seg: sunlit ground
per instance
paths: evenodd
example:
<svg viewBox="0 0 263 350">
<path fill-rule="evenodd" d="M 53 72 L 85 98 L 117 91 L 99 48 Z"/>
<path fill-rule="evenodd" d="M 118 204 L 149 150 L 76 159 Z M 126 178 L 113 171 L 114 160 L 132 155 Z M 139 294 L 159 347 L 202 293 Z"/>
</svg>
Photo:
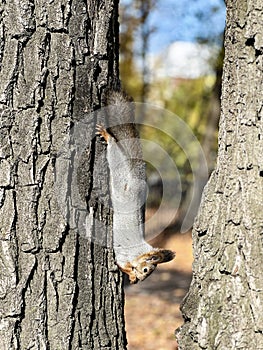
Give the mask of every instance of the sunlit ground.
<svg viewBox="0 0 263 350">
<path fill-rule="evenodd" d="M 125 308 L 126 326 L 129 350 L 177 350 L 177 345 L 174 334 L 175 329 L 182 324 L 182 319 L 179 306 L 189 287 L 191 281 L 192 261 L 192 241 L 190 232 L 186 234 L 176 233 L 169 238 L 163 247 L 176 251 L 176 257 L 173 261 L 159 266 L 157 271 L 144 281 L 135 285 L 128 286 L 125 290 L 126 296 L 126 306 Z"/>
</svg>

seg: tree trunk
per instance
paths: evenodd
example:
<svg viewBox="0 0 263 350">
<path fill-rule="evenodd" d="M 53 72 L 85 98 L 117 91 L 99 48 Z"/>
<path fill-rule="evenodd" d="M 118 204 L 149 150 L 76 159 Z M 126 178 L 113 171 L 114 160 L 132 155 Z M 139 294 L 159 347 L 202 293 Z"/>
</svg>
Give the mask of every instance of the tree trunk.
<svg viewBox="0 0 263 350">
<path fill-rule="evenodd" d="M 193 229 L 194 251 L 193 278 L 189 292 L 182 306 L 185 323 L 177 332 L 180 349 L 188 350 L 201 349 L 244 349 L 248 350 L 263 349 L 263 281 L 262 276 L 263 256 L 262 233 L 263 181 L 262 141 L 263 137 L 263 81 L 262 77 L 263 69 L 263 28 L 262 24 L 263 12 L 263 1 L 233 1 L 227 0 L 227 18 L 225 38 L 225 54 L 222 93 L 222 101 L 219 137 L 219 149 L 217 165 L 205 189 L 200 209 Z"/>
<path fill-rule="evenodd" d="M 2 2 L 0 29 L 1 40 L 0 51 L 1 76 L 0 85 L 0 305 L 0 350 L 22 349 L 126 349 L 126 340 L 124 328 L 122 278 L 115 267 L 112 249 L 104 247 L 111 243 L 111 234 L 100 220 L 111 222 L 111 212 L 108 205 L 109 201 L 106 164 L 99 154 L 103 151 L 103 145 L 97 144 L 94 135 L 97 114 L 91 113 L 101 107 L 101 92 L 118 78 L 118 1 L 111 0 L 71 1 L 43 1 L 22 0 Z M 81 124 L 86 132 L 81 140 Z M 102 195 L 105 199 L 103 204 L 97 201 Z"/>
</svg>

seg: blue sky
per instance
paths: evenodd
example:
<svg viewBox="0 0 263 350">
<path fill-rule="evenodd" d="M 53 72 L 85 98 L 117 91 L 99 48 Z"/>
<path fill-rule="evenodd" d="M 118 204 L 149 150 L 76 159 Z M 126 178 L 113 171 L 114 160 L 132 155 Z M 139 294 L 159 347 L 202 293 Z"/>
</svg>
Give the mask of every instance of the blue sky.
<svg viewBox="0 0 263 350">
<path fill-rule="evenodd" d="M 152 36 L 150 51 L 157 52 L 163 47 L 174 41 L 195 41 L 199 38 L 214 40 L 216 42 L 219 36 L 223 31 L 225 23 L 225 3 L 221 0 L 167 0 L 165 1 L 160 1 L 157 8 L 150 17 L 150 24 L 156 28 L 155 32 Z"/>
<path fill-rule="evenodd" d="M 155 28 L 154 32 L 151 36 L 149 47 L 149 53 L 159 53 L 171 43 L 177 41 L 187 41 L 194 42 L 199 38 L 208 39 L 215 44 L 221 44 L 220 42 L 219 35 L 223 33 L 225 22 L 225 5 L 223 0 L 159 0 L 156 8 L 151 14 L 149 18 L 149 23 L 152 28 Z M 128 3 L 133 0 L 121 0 L 121 3 Z"/>
</svg>

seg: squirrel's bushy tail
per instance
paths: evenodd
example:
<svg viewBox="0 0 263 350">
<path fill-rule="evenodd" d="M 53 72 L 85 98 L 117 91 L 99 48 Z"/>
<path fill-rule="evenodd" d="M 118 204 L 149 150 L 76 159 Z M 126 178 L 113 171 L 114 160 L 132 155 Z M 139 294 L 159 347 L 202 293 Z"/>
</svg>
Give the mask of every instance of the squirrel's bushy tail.
<svg viewBox="0 0 263 350">
<path fill-rule="evenodd" d="M 139 133 L 136 127 L 135 122 L 135 104 L 132 98 L 126 94 L 123 90 L 119 89 L 120 90 L 110 90 L 105 93 L 105 102 L 106 110 L 107 128 L 110 134 L 114 137 L 117 142 L 121 141 L 120 145 L 124 148 L 125 153 L 132 159 L 142 159 L 142 151 L 141 144 L 139 138 Z"/>
<path fill-rule="evenodd" d="M 105 103 L 107 115 L 107 120 L 109 131 L 115 136 L 118 141 L 125 139 L 132 138 L 139 138 L 138 132 L 135 126 L 135 105 L 133 99 L 129 96 L 122 90 L 108 90 L 105 95 Z"/>
</svg>

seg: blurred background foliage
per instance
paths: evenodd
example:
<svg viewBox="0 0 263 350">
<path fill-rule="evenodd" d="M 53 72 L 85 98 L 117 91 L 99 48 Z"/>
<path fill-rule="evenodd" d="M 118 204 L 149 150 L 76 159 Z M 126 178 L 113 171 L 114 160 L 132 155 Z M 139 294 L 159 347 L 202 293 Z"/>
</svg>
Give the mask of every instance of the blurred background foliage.
<svg viewBox="0 0 263 350">
<path fill-rule="evenodd" d="M 183 215 L 185 204 L 193 185 L 193 166 L 195 167 L 200 189 L 198 195 L 200 200 L 201 193 L 206 181 L 204 171 L 197 158 L 196 164 L 190 164 L 187 154 L 181 148 L 169 135 L 161 131 L 168 128 L 164 124 L 168 120 L 160 115 L 158 122 L 159 128 L 152 128 L 142 125 L 153 116 L 147 115 L 147 108 L 143 107 L 145 102 L 163 107 L 163 113 L 172 113 L 178 116 L 189 126 L 201 145 L 207 162 L 209 173 L 214 169 L 216 157 L 218 122 L 220 111 L 221 80 L 224 51 L 222 46 L 224 25 L 224 12 L 225 6 L 222 0 L 211 0 L 207 2 L 203 0 L 169 0 L 164 3 L 159 0 L 121 0 L 120 5 L 120 74 L 123 86 L 128 93 L 133 97 L 135 102 L 142 102 L 139 108 L 139 119 L 142 124 L 140 132 L 141 138 L 158 142 L 174 161 L 176 165 L 182 186 L 180 190 L 182 195 L 180 207 Z M 160 188 L 148 197 L 148 207 L 158 206 L 162 198 L 162 183 L 164 179 L 158 176 L 158 170 L 148 162 L 147 167 L 147 177 L 151 179 L 149 187 Z M 184 49 L 184 42 L 189 42 L 190 54 L 183 67 L 184 57 L 180 51 Z M 170 117 L 169 127 L 172 133 L 177 124 L 172 122 Z M 201 54 L 209 51 L 204 61 L 200 60 Z M 166 173 L 167 178 L 172 178 L 173 174 Z M 197 71 L 191 68 L 197 64 Z M 180 68 L 173 68 L 177 64 Z M 182 43 L 177 46 L 173 43 Z M 191 56 L 191 47 L 194 52 Z"/>
</svg>

